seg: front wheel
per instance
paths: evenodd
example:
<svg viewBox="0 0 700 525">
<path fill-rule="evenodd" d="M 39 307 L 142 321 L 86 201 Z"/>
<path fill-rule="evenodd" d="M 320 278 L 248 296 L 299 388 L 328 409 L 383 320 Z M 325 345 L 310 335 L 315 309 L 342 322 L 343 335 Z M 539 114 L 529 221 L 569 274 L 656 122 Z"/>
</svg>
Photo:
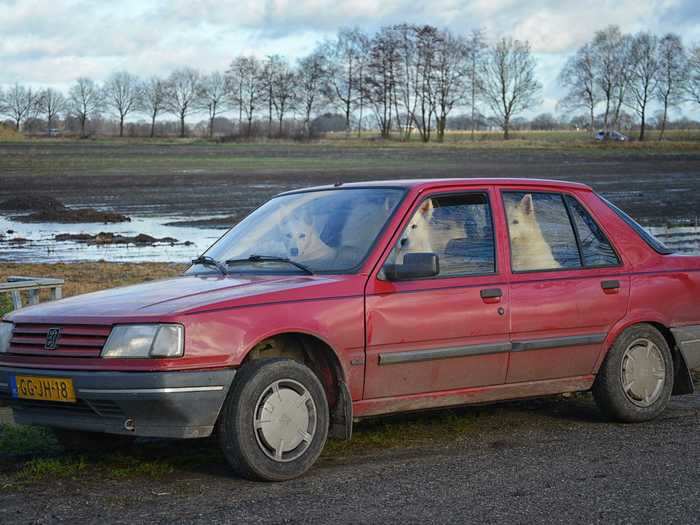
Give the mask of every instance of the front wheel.
<svg viewBox="0 0 700 525">
<path fill-rule="evenodd" d="M 674 367 L 670 349 L 664 337 L 653 326 L 646 324 L 639 324 L 625 330 L 610 349 L 596 379 L 593 389 L 594 398 L 600 409 L 609 417 L 626 422 L 636 422 L 650 420 L 659 415 L 667 406 L 673 387 Z"/>
<path fill-rule="evenodd" d="M 221 447 L 228 461 L 236 473 L 248 479 L 271 481 L 283 481 L 300 476 L 310 468 L 321 453 L 327 438 L 329 417 L 326 396 L 320 381 L 310 369 L 302 364 L 288 359 L 266 359 L 251 362 L 242 367 L 234 379 L 234 385 L 225 402 L 218 424 L 218 434 Z"/>
</svg>

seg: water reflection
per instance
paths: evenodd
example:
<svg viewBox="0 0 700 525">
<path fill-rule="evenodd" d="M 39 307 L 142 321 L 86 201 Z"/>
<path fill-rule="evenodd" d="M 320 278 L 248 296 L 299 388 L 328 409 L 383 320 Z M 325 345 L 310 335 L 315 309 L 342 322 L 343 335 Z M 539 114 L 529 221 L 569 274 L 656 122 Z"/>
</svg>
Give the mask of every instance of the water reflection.
<svg viewBox="0 0 700 525">
<path fill-rule="evenodd" d="M 108 224 L 95 223 L 83 224 L 31 223 L 16 222 L 0 216 L 0 234 L 5 235 L 0 244 L 0 261 L 44 263 L 105 260 L 117 262 L 186 262 L 204 251 L 224 233 L 223 229 L 169 226 L 164 223 L 190 219 L 187 217 L 175 216 L 159 217 L 133 217 L 130 223 Z M 142 233 L 158 238 L 171 237 L 177 239 L 178 243 L 165 243 L 152 246 L 120 245 L 91 245 L 70 241 L 58 242 L 53 239 L 57 234 L 66 233 L 72 234 L 85 233 L 93 235 L 106 232 L 127 236 L 134 236 Z M 13 242 L 12 239 L 25 239 L 27 242 Z"/>
<path fill-rule="evenodd" d="M 663 227 L 647 227 L 646 229 L 661 241 L 668 247 L 676 252 L 686 254 L 700 254 L 700 226 L 665 226 Z"/>
</svg>

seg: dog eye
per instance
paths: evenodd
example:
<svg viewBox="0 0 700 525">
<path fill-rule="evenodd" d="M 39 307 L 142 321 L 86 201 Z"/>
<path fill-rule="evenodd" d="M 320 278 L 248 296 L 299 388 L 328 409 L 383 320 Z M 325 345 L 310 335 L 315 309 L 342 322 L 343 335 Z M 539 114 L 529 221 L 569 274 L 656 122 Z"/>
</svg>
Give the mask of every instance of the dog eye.
<svg viewBox="0 0 700 525">
<path fill-rule="evenodd" d="M 513 219 L 512 224 L 516 225 L 520 223 L 519 222 L 518 220 L 514 220 Z"/>
<path fill-rule="evenodd" d="M 417 227 L 417 225 L 413 224 L 412 226 L 411 224 L 411 229 L 416 229 Z"/>
<path fill-rule="evenodd" d="M 301 239 L 304 239 L 306 236 L 307 235 L 303 233 L 299 235 L 300 240 Z"/>
</svg>

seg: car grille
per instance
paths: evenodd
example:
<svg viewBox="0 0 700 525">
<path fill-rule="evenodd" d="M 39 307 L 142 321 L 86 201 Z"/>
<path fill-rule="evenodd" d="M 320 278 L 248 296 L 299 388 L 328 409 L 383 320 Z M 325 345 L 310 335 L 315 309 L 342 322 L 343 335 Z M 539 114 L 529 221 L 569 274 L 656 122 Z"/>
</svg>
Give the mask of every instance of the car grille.
<svg viewBox="0 0 700 525">
<path fill-rule="evenodd" d="M 14 327 L 9 349 L 9 354 L 66 357 L 98 357 L 111 331 L 111 326 L 95 325 L 59 325 L 24 323 L 17 323 Z M 47 336 L 50 329 L 60 329 L 60 333 L 56 341 L 55 349 L 47 349 Z"/>
</svg>

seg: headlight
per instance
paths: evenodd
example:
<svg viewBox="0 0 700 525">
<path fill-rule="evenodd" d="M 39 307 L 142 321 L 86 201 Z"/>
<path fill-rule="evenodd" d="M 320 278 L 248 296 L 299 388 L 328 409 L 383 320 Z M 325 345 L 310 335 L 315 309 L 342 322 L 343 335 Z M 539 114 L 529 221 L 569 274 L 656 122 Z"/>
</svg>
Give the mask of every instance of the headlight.
<svg viewBox="0 0 700 525">
<path fill-rule="evenodd" d="M 166 357 L 179 357 L 183 355 L 184 339 L 184 329 L 181 325 L 173 324 L 146 324 L 142 325 L 119 325 L 113 328 L 100 356 L 106 358 L 143 358 Z"/>
<path fill-rule="evenodd" d="M 5 353 L 8 351 L 13 330 L 14 324 L 10 322 L 6 322 L 2 321 L 4 322 L 0 322 L 0 353 Z"/>
</svg>

